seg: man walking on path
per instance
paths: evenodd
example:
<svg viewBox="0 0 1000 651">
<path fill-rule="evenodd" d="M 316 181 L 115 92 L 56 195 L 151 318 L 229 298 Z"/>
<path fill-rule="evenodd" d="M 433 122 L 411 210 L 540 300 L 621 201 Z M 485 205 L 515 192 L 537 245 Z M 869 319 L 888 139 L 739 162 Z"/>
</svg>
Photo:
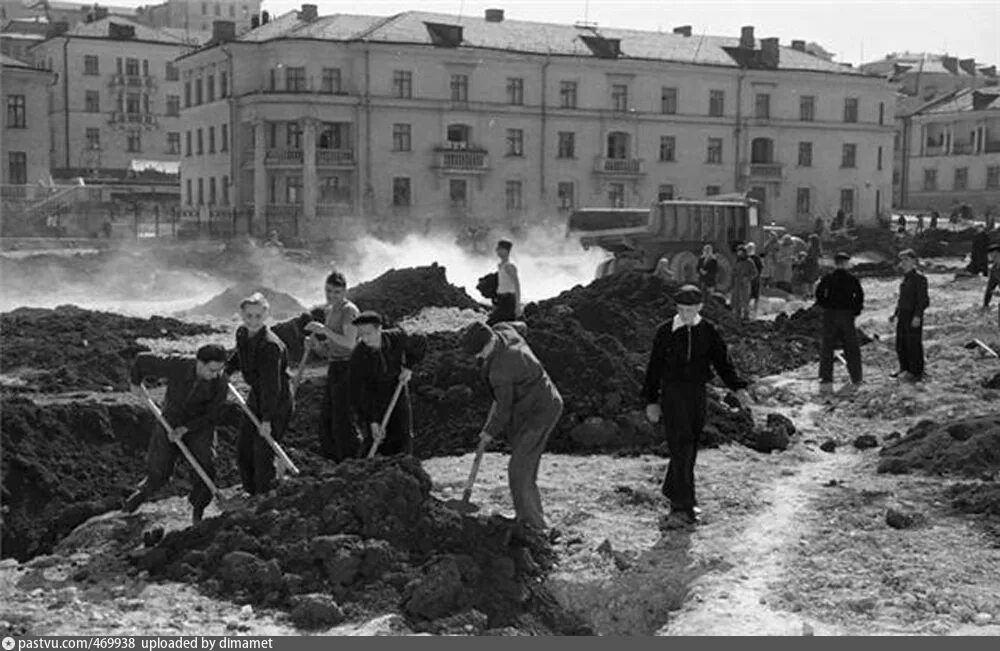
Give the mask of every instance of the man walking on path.
<svg viewBox="0 0 1000 651">
<path fill-rule="evenodd" d="M 991 300 L 996 289 L 1000 284 L 1000 244 L 995 244 L 990 246 L 988 252 L 990 264 L 989 269 L 988 281 L 983 301 L 982 310 L 984 312 L 988 311 Z M 1000 326 L 1000 309 L 998 309 L 998 326 Z"/>
<path fill-rule="evenodd" d="M 756 246 L 754 242 L 747 242 L 746 247 L 748 257 L 754 265 L 757 271 L 757 275 L 752 282 L 750 296 L 752 304 L 752 314 L 755 318 L 758 310 L 760 298 L 760 292 L 764 268 L 764 264 L 761 256 L 756 253 Z"/>
<path fill-rule="evenodd" d="M 976 233 L 973 237 L 969 264 L 967 270 L 974 275 L 979 275 L 988 276 L 989 270 L 988 252 L 990 245 L 990 238 L 984 227 L 980 225 L 976 227 Z"/>
<path fill-rule="evenodd" d="M 835 270 L 821 278 L 816 290 L 816 303 L 823 311 L 823 325 L 819 371 L 821 393 L 832 391 L 834 360 L 834 350 L 838 342 L 842 343 L 851 381 L 855 386 L 863 382 L 860 350 L 855 323 L 855 319 L 863 310 L 864 294 L 859 280 L 846 269 L 851 255 L 840 251 L 834 256 Z"/>
<path fill-rule="evenodd" d="M 733 270 L 732 308 L 738 320 L 745 321 L 750 320 L 750 304 L 753 283 L 758 279 L 758 269 L 748 255 L 746 246 L 740 245 L 737 249 L 737 255 Z"/>
<path fill-rule="evenodd" d="M 502 323 L 492 327 L 476 322 L 466 327 L 461 336 L 461 346 L 464 352 L 482 360 L 481 375 L 493 396 L 493 403 L 479 439 L 486 444 L 505 434 L 511 451 L 508 467 L 509 485 L 517 520 L 523 526 L 542 533 L 546 527 L 537 478 L 541 457 L 551 433 L 562 414 L 563 400 L 555 385 L 523 337 L 525 326 L 522 322 Z"/>
<path fill-rule="evenodd" d="M 174 429 L 168 432 L 157 426 L 150 437 L 147 459 L 147 474 L 122 507 L 125 512 L 132 513 L 157 490 L 169 480 L 180 452 L 174 442 L 183 441 L 210 479 L 215 480 L 216 424 L 227 396 L 227 382 L 221 375 L 228 353 L 221 345 L 209 344 L 199 348 L 194 359 L 178 356 L 158 356 L 151 353 L 139 353 L 132 367 L 130 378 L 133 392 L 142 396 L 140 385 L 146 377 L 166 378 L 168 383 L 162 413 L 165 419 Z M 209 488 L 200 478 L 194 477 L 189 498 L 193 511 L 193 523 L 200 523 L 205 508 L 213 498 Z"/>
<path fill-rule="evenodd" d="M 929 305 L 928 286 L 926 277 L 917 270 L 917 255 L 912 249 L 906 249 L 899 254 L 901 268 L 904 274 L 900 287 L 896 309 L 889 322 L 896 321 L 896 350 L 900 369 L 894 376 L 908 382 L 919 382 L 923 380 L 925 363 L 922 341 L 922 333 L 924 313 Z"/>
<path fill-rule="evenodd" d="M 706 386 L 712 376 L 712 367 L 746 407 L 750 405 L 750 398 L 746 390 L 749 383 L 738 376 L 729 357 L 726 346 L 715 326 L 700 316 L 703 292 L 693 285 L 684 285 L 676 295 L 677 315 L 659 327 L 654 338 L 643 389 L 647 418 L 653 423 L 663 422 L 670 455 L 669 465 L 661 490 L 671 504 L 670 525 L 697 523 L 694 471 L 698 446 L 706 418 Z"/>
<path fill-rule="evenodd" d="M 509 260 L 512 244 L 509 240 L 499 240 L 496 249 L 496 253 L 499 258 L 497 273 L 497 296 L 494 302 L 494 308 L 487 322 L 491 325 L 506 321 L 513 321 L 519 317 L 521 312 L 521 289 L 516 266 Z"/>
</svg>

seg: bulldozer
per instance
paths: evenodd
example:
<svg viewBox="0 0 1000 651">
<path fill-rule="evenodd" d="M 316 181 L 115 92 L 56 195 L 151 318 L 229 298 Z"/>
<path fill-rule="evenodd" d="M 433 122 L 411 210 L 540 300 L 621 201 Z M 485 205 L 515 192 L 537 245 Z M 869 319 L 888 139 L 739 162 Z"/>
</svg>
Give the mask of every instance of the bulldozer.
<svg viewBox="0 0 1000 651">
<path fill-rule="evenodd" d="M 585 251 L 597 245 L 614 255 L 598 265 L 597 278 L 631 269 L 660 272 L 664 270 L 677 282 L 698 282 L 697 264 L 703 245 L 712 244 L 718 259 L 719 269 L 716 290 L 723 292 L 730 290 L 736 245 L 751 241 L 761 243 L 765 228 L 758 223 L 758 202 L 741 194 L 700 200 L 670 200 L 654 202 L 649 208 L 581 208 L 570 214 L 567 233 L 569 237 L 578 237 Z"/>
</svg>

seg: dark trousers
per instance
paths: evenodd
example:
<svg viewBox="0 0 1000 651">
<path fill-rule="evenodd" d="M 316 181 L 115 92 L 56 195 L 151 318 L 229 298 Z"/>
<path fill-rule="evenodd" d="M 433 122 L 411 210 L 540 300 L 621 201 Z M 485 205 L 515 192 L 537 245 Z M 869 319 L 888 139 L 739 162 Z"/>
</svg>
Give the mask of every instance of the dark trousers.
<svg viewBox="0 0 1000 651">
<path fill-rule="evenodd" d="M 349 458 L 360 457 L 361 439 L 351 415 L 349 381 L 350 361 L 332 361 L 328 368 L 326 387 L 320 415 L 319 434 L 322 455 L 338 463 Z"/>
<path fill-rule="evenodd" d="M 151 436 L 147 457 L 147 475 L 136 488 L 147 498 L 168 482 L 174 470 L 177 459 L 182 455 L 179 447 L 170 441 L 162 427 L 157 427 Z M 214 463 L 216 456 L 216 433 L 214 429 L 187 432 L 183 438 L 183 442 L 214 483 L 216 477 Z M 212 492 L 191 467 L 192 487 L 188 500 L 195 509 L 204 509 L 212 500 Z M 185 458 L 183 463 L 190 465 Z"/>
<path fill-rule="evenodd" d="M 862 369 L 860 349 L 856 330 L 854 313 L 849 310 L 834 310 L 824 309 L 819 372 L 821 382 L 833 382 L 834 351 L 838 343 L 842 344 L 851 380 L 856 383 L 862 381 Z"/>
<path fill-rule="evenodd" d="M 922 377 L 924 372 L 924 355 L 922 341 L 922 319 L 920 327 L 913 328 L 911 324 L 914 314 L 901 312 L 897 315 L 896 334 L 896 349 L 899 365 L 899 371 L 908 372 L 918 377 Z"/>
<path fill-rule="evenodd" d="M 662 493 L 670 502 L 673 511 L 690 511 L 696 504 L 694 470 L 699 442 L 706 420 L 706 391 L 704 383 L 668 383 L 663 386 L 661 402 L 663 428 L 665 432 L 670 456 L 667 472 L 662 487 Z"/>
<path fill-rule="evenodd" d="M 508 322 L 516 320 L 516 295 L 510 293 L 498 294 L 493 309 L 487 321 L 487 325 L 493 325 L 500 322 Z"/>
<path fill-rule="evenodd" d="M 258 431 L 248 417 L 243 417 L 237 442 L 237 462 L 244 490 L 251 495 L 266 493 L 272 488 L 275 480 L 274 451 Z M 292 400 L 287 400 L 271 423 L 271 435 L 276 442 L 282 442 L 292 414 Z M 260 414 L 252 390 L 247 402 L 260 421 Z"/>
<path fill-rule="evenodd" d="M 546 529 L 546 524 L 540 493 L 537 483 L 540 461 L 551 433 L 560 419 L 563 409 L 563 399 L 549 380 L 533 399 L 525 418 L 510 432 L 508 441 L 511 451 L 508 466 L 508 481 L 517 520 L 536 529 Z"/>
<path fill-rule="evenodd" d="M 387 424 L 385 437 L 376 453 L 381 456 L 390 456 L 398 454 L 413 454 L 413 440 L 412 413 L 408 386 L 404 387 L 399 397 Z M 363 452 L 366 456 L 374 441 L 371 432 L 370 423 L 363 424 L 366 434 Z M 395 385 L 382 389 L 386 409 L 395 389 Z M 380 425 L 384 413 L 378 417 Z"/>
</svg>

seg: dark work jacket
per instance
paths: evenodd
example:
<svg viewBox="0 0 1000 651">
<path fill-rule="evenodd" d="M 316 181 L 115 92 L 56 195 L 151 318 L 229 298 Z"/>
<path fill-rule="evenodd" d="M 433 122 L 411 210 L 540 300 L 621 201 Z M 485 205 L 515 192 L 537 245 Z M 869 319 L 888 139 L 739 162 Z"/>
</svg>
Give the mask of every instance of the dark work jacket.
<svg viewBox="0 0 1000 651">
<path fill-rule="evenodd" d="M 367 423 L 380 423 L 391 400 L 403 366 L 412 369 L 425 358 L 428 341 L 424 335 L 407 333 L 400 329 L 395 328 L 385 330 L 381 333 L 381 347 L 375 350 L 359 340 L 352 353 L 350 360 L 350 381 L 351 405 L 360 425 L 367 427 Z"/>
<path fill-rule="evenodd" d="M 988 282 L 984 297 L 983 306 L 984 308 L 989 306 L 994 292 L 997 287 L 1000 286 L 1000 263 L 990 265 L 988 278 Z"/>
<path fill-rule="evenodd" d="M 252 388 L 247 404 L 262 421 L 272 421 L 283 414 L 290 408 L 291 396 L 288 369 L 288 359 L 285 345 L 279 337 L 267 326 L 262 327 L 254 336 L 250 337 L 245 326 L 240 326 L 236 334 L 237 348 L 226 364 L 226 373 L 231 374 L 237 371 L 241 371 L 244 381 Z"/>
<path fill-rule="evenodd" d="M 227 384 L 224 378 L 218 377 L 210 381 L 202 380 L 197 376 L 195 359 L 178 356 L 158 356 L 151 353 L 140 353 L 134 362 L 131 371 L 131 383 L 138 385 L 147 377 L 164 378 L 168 380 L 163 410 L 164 417 L 172 427 L 186 427 L 193 432 L 213 429 L 219 417 L 227 396 Z"/>
<path fill-rule="evenodd" d="M 973 237 L 971 252 L 971 262 L 974 266 L 975 264 L 986 265 L 988 258 L 988 250 L 990 243 L 990 239 L 988 234 L 984 232 L 979 232 Z"/>
<path fill-rule="evenodd" d="M 859 315 L 863 308 L 864 295 L 862 287 L 858 279 L 846 269 L 835 269 L 820 280 L 816 290 L 816 303 L 819 307 L 829 310 L 843 310 L 852 312 L 855 316 Z"/>
<path fill-rule="evenodd" d="M 697 269 L 702 280 L 708 285 L 714 285 L 717 280 L 718 270 L 719 266 L 716 257 L 707 258 L 703 256 L 698 259 Z"/>
<path fill-rule="evenodd" d="M 656 404 L 660 399 L 663 385 L 669 383 L 707 383 L 712 377 L 712 367 L 729 388 L 735 391 L 746 387 L 748 383 L 739 377 L 729 357 L 726 345 L 713 324 L 703 318 L 700 323 L 692 327 L 685 326 L 672 331 L 673 320 L 667 321 L 659 327 L 655 335 L 644 382 L 643 396 L 647 404 Z"/>
<path fill-rule="evenodd" d="M 904 275 L 900 285 L 898 301 L 896 311 L 896 315 L 904 314 L 921 317 L 929 305 L 928 286 L 926 277 L 915 269 Z"/>
</svg>

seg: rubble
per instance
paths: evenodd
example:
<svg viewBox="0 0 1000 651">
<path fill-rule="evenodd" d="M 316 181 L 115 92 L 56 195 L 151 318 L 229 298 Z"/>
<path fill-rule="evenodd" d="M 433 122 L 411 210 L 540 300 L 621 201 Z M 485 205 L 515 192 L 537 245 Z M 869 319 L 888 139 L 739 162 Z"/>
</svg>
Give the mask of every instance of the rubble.
<svg viewBox="0 0 1000 651">
<path fill-rule="evenodd" d="M 918 470 L 928 473 L 954 475 L 975 478 L 1000 471 L 1000 418 L 992 416 L 959 420 L 951 423 L 943 424 L 928 420 L 921 421 L 907 432 L 903 438 L 881 451 L 881 459 L 878 465 L 878 473 L 903 474 Z"/>
<path fill-rule="evenodd" d="M 446 278 L 445 267 L 434 263 L 429 266 L 400 269 L 391 269 L 373 280 L 356 285 L 349 289 L 348 296 L 361 310 L 376 310 L 391 324 L 407 317 L 415 316 L 428 307 L 447 307 L 463 309 L 482 309 L 481 305 L 467 294 L 463 289 L 450 284 Z"/>
<path fill-rule="evenodd" d="M 269 303 L 271 317 L 280 320 L 298 316 L 307 310 L 299 301 L 289 294 L 262 285 L 251 283 L 244 283 L 232 286 L 200 305 L 178 313 L 178 317 L 208 316 L 222 318 L 232 318 L 238 316 L 240 303 L 247 297 L 256 292 L 261 293 Z"/>
</svg>

